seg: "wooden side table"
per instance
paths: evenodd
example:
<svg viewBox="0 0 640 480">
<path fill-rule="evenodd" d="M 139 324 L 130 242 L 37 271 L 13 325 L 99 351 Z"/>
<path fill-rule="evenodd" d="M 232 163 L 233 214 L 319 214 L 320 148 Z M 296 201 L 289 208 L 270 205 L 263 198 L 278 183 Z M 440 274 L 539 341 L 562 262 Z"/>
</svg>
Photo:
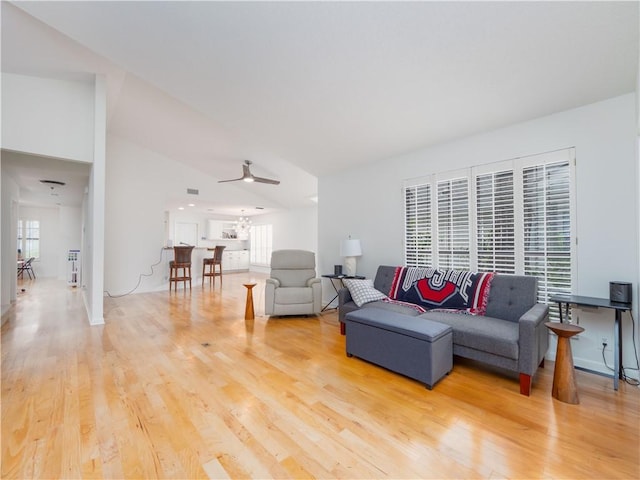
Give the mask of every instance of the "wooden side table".
<svg viewBox="0 0 640 480">
<path fill-rule="evenodd" d="M 254 306 L 253 302 L 252 289 L 258 284 L 254 283 L 246 283 L 242 284 L 247 288 L 247 292 L 245 312 L 245 320 L 251 320 L 255 318 L 254 311 Z"/>
<path fill-rule="evenodd" d="M 552 391 L 552 396 L 560 401 L 571 404 L 578 404 L 579 401 L 570 341 L 571 337 L 584 331 L 584 328 L 572 324 L 552 322 L 546 322 L 545 326 L 557 335 L 557 348 Z"/>
</svg>

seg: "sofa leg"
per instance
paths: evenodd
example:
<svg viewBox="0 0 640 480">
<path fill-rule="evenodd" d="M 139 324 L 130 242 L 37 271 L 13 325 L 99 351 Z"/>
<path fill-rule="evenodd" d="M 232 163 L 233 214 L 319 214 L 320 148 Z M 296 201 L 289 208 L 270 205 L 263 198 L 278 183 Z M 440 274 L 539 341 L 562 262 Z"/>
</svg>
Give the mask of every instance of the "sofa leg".
<svg viewBox="0 0 640 480">
<path fill-rule="evenodd" d="M 528 396 L 530 396 L 532 378 L 531 375 L 521 373 L 519 374 L 520 386 L 520 394 Z"/>
<path fill-rule="evenodd" d="M 544 368 L 544 365 L 545 361 L 544 356 L 539 366 L 540 368 Z"/>
<path fill-rule="evenodd" d="M 345 327 L 345 323 L 344 322 L 340 322 L 340 333 L 341 335 L 345 335 L 346 331 Z"/>
</svg>

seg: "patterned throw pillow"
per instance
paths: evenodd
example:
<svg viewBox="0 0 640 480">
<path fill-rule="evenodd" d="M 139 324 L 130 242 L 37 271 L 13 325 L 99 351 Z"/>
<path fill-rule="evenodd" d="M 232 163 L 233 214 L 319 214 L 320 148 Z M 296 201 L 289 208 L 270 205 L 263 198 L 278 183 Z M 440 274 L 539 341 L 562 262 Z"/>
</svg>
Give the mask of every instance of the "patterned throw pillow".
<svg viewBox="0 0 640 480">
<path fill-rule="evenodd" d="M 358 307 L 370 302 L 386 299 L 387 295 L 374 288 L 372 279 L 343 279 L 344 284 L 348 289 L 352 298 Z"/>
</svg>

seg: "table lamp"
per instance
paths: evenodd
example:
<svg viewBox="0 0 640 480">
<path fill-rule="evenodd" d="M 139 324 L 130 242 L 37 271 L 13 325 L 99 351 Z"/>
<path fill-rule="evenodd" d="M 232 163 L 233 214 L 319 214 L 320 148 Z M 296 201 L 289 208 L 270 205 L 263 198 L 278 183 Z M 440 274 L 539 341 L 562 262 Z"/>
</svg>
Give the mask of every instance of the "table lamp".
<svg viewBox="0 0 640 480">
<path fill-rule="evenodd" d="M 360 240 L 356 239 L 351 239 L 350 236 L 347 240 L 342 240 L 340 247 L 340 255 L 344 258 L 344 262 L 345 270 L 344 274 L 348 276 L 355 276 L 356 272 L 356 257 L 362 255 Z"/>
</svg>

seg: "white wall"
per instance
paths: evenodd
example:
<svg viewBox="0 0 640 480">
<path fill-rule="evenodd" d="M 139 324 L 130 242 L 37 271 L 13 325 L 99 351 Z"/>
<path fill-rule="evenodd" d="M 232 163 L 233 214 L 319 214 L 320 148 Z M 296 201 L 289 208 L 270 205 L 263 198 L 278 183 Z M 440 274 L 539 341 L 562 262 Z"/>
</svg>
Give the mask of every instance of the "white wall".
<svg viewBox="0 0 640 480">
<path fill-rule="evenodd" d="M 17 248 L 17 227 L 18 211 L 19 189 L 14 179 L 6 175 L 2 175 L 1 182 L 1 203 L 2 205 L 0 219 L 0 237 L 1 241 L 0 256 L 2 259 L 0 271 L 1 313 L 4 315 L 16 298 Z"/>
<path fill-rule="evenodd" d="M 403 180 L 428 174 L 525 156 L 570 147 L 576 147 L 577 167 L 577 227 L 578 243 L 576 263 L 578 278 L 573 293 L 608 298 L 609 280 L 630 281 L 635 285 L 634 310 L 637 319 L 639 263 L 638 163 L 636 157 L 635 95 L 630 94 L 490 132 L 461 139 L 319 179 L 319 247 L 322 252 L 322 271 L 332 271 L 333 265 L 341 262 L 338 245 L 340 240 L 350 234 L 361 239 L 363 254 L 359 259 L 358 271 L 370 278 L 374 277 L 378 264 L 401 265 L 404 261 L 403 246 L 403 213 L 402 184 Z M 603 309 L 580 323 L 587 329 L 574 347 L 575 364 L 604 371 L 600 351 L 603 332 L 613 338 L 613 311 Z M 631 335 L 631 325 L 627 315 L 624 321 L 624 365 L 635 365 Z M 333 192 L 349 192 L 335 196 Z"/>
<path fill-rule="evenodd" d="M 83 293 L 90 324 L 103 324 L 103 306 L 102 293 L 103 289 L 104 227 L 104 180 L 106 113 L 106 96 L 104 76 L 77 73 L 78 80 L 67 80 L 2 73 L 2 148 L 5 149 L 51 157 L 93 163 L 88 193 L 82 211 L 82 228 L 84 232 L 81 236 L 84 274 L 83 281 Z M 3 264 L 14 257 L 2 249 Z M 3 201 L 2 212 L 4 219 L 6 206 Z"/>
<path fill-rule="evenodd" d="M 68 267 L 67 256 L 69 250 L 81 250 L 82 216 L 82 212 L 80 207 L 70 207 L 60 206 L 58 212 L 58 226 L 59 236 L 58 243 L 59 247 L 58 252 L 57 278 L 66 280 Z"/>
<path fill-rule="evenodd" d="M 91 161 L 93 157 L 94 125 L 94 86 L 90 77 L 82 81 L 73 81 L 3 73 L 2 80 L 2 148 L 18 151 L 80 161 Z"/>
<path fill-rule="evenodd" d="M 104 274 L 105 258 L 105 193 L 106 171 L 106 83 L 103 75 L 96 75 L 94 79 L 94 88 L 92 99 L 94 116 L 92 120 L 92 155 L 93 161 L 85 204 L 83 206 L 83 231 L 81 251 L 82 259 L 81 279 L 84 299 L 90 325 L 104 324 L 103 307 Z"/>
<path fill-rule="evenodd" d="M 318 209 L 315 205 L 311 207 L 303 208 L 252 217 L 253 225 L 259 225 L 272 224 L 273 239 L 272 250 L 295 249 L 312 251 L 316 253 L 316 263 L 318 266 L 318 275 L 323 274 L 320 270 L 321 260 L 321 253 L 318 248 Z M 269 272 L 269 268 L 255 266 L 251 266 L 252 271 L 267 273 Z"/>
</svg>

